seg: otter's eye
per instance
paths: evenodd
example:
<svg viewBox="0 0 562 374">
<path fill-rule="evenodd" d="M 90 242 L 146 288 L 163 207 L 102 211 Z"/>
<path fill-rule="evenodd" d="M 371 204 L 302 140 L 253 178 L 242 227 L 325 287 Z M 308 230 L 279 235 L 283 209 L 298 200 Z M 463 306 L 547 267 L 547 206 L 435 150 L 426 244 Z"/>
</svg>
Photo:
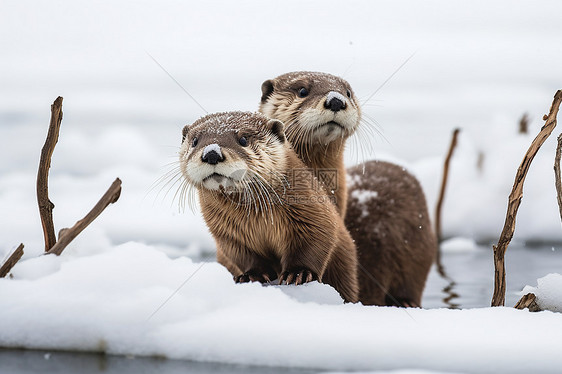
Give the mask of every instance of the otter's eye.
<svg viewBox="0 0 562 374">
<path fill-rule="evenodd" d="M 196 136 L 194 139 L 193 137 L 192 143 L 192 147 L 196 147 L 198 143 L 198 139 Z"/>
<path fill-rule="evenodd" d="M 246 147 L 248 144 L 247 138 L 245 137 L 241 137 L 239 140 L 239 144 L 244 147 Z"/>
<path fill-rule="evenodd" d="M 351 98 L 351 91 L 349 90 L 347 90 L 347 97 L 350 98 Z"/>
<path fill-rule="evenodd" d="M 299 97 L 303 98 L 307 96 L 308 96 L 309 93 L 307 89 L 303 87 L 299 89 L 297 93 Z"/>
</svg>

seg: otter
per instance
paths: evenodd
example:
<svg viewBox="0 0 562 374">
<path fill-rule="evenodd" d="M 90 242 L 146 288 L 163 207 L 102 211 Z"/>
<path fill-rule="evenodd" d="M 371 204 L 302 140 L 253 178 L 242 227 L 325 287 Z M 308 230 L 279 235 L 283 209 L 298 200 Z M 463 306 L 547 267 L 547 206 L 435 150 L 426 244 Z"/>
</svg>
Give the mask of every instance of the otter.
<svg viewBox="0 0 562 374">
<path fill-rule="evenodd" d="M 282 75 L 274 79 L 265 81 L 262 85 L 262 96 L 259 111 L 271 118 L 278 119 L 285 123 L 286 134 L 295 151 L 307 166 L 315 170 L 323 171 L 320 175 L 325 175 L 327 179 L 333 175 L 336 179 L 322 180 L 327 194 L 334 195 L 337 208 L 341 216 L 345 217 L 347 202 L 347 188 L 345 180 L 343 153 L 346 139 L 354 133 L 359 125 L 361 116 L 360 107 L 351 87 L 346 81 L 338 77 L 323 73 L 309 72 L 295 72 Z M 334 171 L 335 176 L 329 172 Z"/>
<path fill-rule="evenodd" d="M 208 115 L 184 127 L 180 152 L 180 167 L 185 183 L 197 189 L 203 217 L 217 244 L 217 260 L 229 270 L 237 283 L 254 282 L 266 283 L 278 279 L 280 284 L 302 284 L 316 280 L 333 286 L 346 302 L 358 302 L 358 290 L 356 248 L 343 220 L 316 178 L 298 157 L 286 139 L 283 123 L 259 113 L 243 112 L 223 112 Z"/>
<path fill-rule="evenodd" d="M 360 291 L 359 301 L 366 305 L 392 305 L 410 307 L 421 307 L 421 298 L 427 277 L 437 250 L 437 242 L 431 227 L 424 194 L 419 182 L 403 168 L 395 164 L 373 160 L 345 170 L 343 156 L 346 140 L 355 133 L 361 122 L 361 107 L 349 83 L 340 77 L 325 73 L 300 71 L 285 74 L 263 82 L 259 110 L 267 116 L 283 121 L 287 138 L 305 165 L 317 171 L 336 170 L 338 183 L 323 183 L 326 192 L 335 195 L 337 208 L 357 246 L 359 287 Z M 353 179 L 351 185 L 346 185 L 346 173 Z"/>
</svg>

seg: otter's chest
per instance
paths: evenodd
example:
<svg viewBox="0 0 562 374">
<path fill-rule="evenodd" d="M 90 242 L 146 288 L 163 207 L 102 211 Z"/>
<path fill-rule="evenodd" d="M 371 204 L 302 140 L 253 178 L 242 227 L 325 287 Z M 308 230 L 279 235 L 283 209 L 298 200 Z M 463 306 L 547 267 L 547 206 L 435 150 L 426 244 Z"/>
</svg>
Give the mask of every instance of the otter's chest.
<svg viewBox="0 0 562 374">
<path fill-rule="evenodd" d="M 211 233 L 216 239 L 231 241 L 238 244 L 246 249 L 266 257 L 280 257 L 287 245 L 292 239 L 294 235 L 291 229 L 291 223 L 283 209 L 278 209 L 274 206 L 264 210 L 248 209 L 243 206 L 234 205 L 229 207 L 215 207 L 211 209 L 203 209 L 203 215 Z"/>
</svg>

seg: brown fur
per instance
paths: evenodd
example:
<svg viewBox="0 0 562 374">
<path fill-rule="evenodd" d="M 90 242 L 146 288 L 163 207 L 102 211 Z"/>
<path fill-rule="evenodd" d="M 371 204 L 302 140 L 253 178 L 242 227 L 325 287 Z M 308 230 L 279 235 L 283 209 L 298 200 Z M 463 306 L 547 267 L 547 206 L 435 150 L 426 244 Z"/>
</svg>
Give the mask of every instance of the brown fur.
<svg viewBox="0 0 562 374">
<path fill-rule="evenodd" d="M 336 194 L 338 211 L 345 218 L 346 226 L 357 245 L 359 269 L 360 301 L 364 304 L 410 306 L 421 306 L 421 297 L 429 270 L 437 249 L 436 239 L 429 222 L 429 218 L 423 190 L 416 179 L 404 169 L 391 163 L 373 161 L 351 168 L 347 172 L 354 178 L 349 190 L 346 183 L 343 156 L 345 141 L 355 132 L 361 115 L 359 106 L 349 84 L 342 79 L 328 74 L 307 72 L 294 72 L 263 82 L 260 110 L 270 117 L 287 123 L 287 137 L 300 157 L 308 167 L 319 169 L 337 169 L 339 179 Z M 327 144 L 311 142 L 310 138 L 302 135 L 303 109 L 325 100 L 329 91 L 338 90 L 342 93 L 345 88 L 352 93 L 350 100 L 359 115 L 356 126 L 349 125 L 349 131 L 344 132 L 341 138 Z M 297 91 L 300 86 L 308 87 L 311 94 L 305 98 L 298 98 Z M 372 196 L 376 193 L 378 198 L 370 200 L 365 204 L 358 198 L 365 191 Z"/>
<path fill-rule="evenodd" d="M 282 75 L 274 79 L 265 81 L 262 85 L 262 97 L 260 105 L 260 111 L 269 117 L 281 120 L 285 125 L 287 138 L 294 148 L 296 152 L 308 167 L 317 170 L 322 169 L 338 171 L 337 176 L 338 180 L 336 186 L 324 185 L 327 193 L 335 196 L 336 206 L 341 216 L 345 218 L 345 211 L 347 203 L 347 186 L 345 182 L 343 155 L 346 140 L 355 130 L 359 124 L 360 116 L 360 107 L 351 87 L 345 80 L 325 73 L 307 72 L 295 72 Z M 330 115 L 318 122 L 306 124 L 306 111 L 316 110 L 320 113 L 333 114 L 330 110 L 323 107 L 329 92 L 338 92 L 346 101 L 346 106 L 337 113 L 342 118 L 334 118 Z M 343 127 L 341 135 L 329 143 L 319 142 L 314 138 L 311 130 L 303 130 L 307 125 L 316 128 L 333 120 L 338 121 Z M 299 97 L 298 90 L 305 87 L 309 94 L 305 97 Z"/>
<path fill-rule="evenodd" d="M 362 303 L 373 305 L 421 306 L 421 299 L 426 280 L 437 249 L 437 243 L 432 231 L 424 195 L 417 180 L 403 168 L 394 164 L 380 161 L 366 162 L 364 174 L 362 164 L 348 169 L 350 180 L 350 191 L 346 226 L 357 244 L 359 263 L 358 275 L 360 284 L 360 299 Z"/>
<path fill-rule="evenodd" d="M 356 302 L 358 298 L 357 267 L 355 246 L 339 215 L 316 179 L 311 180 L 308 187 L 291 182 L 294 170 L 307 170 L 285 139 L 281 122 L 269 119 L 261 114 L 232 112 L 208 115 L 199 120 L 185 130 L 180 160 L 186 181 L 197 187 L 203 215 L 217 245 L 217 258 L 233 275 L 236 282 L 260 281 L 266 282 L 277 278 L 288 284 L 297 284 L 315 280 L 332 285 L 347 302 Z M 260 196 L 247 194 L 259 191 L 259 187 L 239 184 L 234 191 L 208 189 L 188 175 L 187 168 L 190 163 L 200 163 L 201 149 L 214 142 L 221 147 L 225 164 L 242 160 L 246 162 L 251 175 L 258 174 L 268 183 L 262 186 L 264 194 Z M 243 134 L 248 140 L 248 146 L 242 147 L 237 141 Z M 192 148 L 193 137 L 198 137 L 198 144 Z"/>
</svg>

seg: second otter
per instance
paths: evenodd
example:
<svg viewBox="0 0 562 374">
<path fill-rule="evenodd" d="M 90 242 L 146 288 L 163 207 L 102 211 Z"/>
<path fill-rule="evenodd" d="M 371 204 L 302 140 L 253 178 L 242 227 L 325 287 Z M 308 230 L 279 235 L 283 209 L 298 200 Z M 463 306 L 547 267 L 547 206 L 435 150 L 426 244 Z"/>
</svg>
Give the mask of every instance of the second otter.
<svg viewBox="0 0 562 374">
<path fill-rule="evenodd" d="M 358 295 L 356 249 L 342 219 L 322 188 L 318 188 L 318 181 L 310 174 L 299 178 L 294 171 L 306 173 L 307 169 L 286 140 L 283 125 L 280 121 L 270 119 L 261 114 L 244 112 L 230 112 L 207 115 L 184 129 L 180 158 L 181 170 L 186 182 L 197 188 L 204 218 L 217 243 L 217 258 L 233 275 L 236 282 L 260 281 L 265 282 L 278 278 L 280 283 L 297 284 L 318 280 L 334 287 L 347 302 L 357 302 Z"/>
<path fill-rule="evenodd" d="M 336 184 L 325 183 L 325 190 L 335 195 L 338 209 L 357 246 L 359 267 L 360 301 L 364 304 L 410 306 L 421 306 L 421 297 L 429 270 L 433 261 L 437 247 L 436 239 L 431 227 L 424 194 L 418 181 L 402 167 L 387 162 L 369 161 L 362 167 L 354 167 L 346 171 L 343 162 L 343 153 L 346 140 L 355 132 L 361 122 L 361 112 L 359 104 L 348 82 L 330 74 L 314 72 L 292 72 L 267 81 L 262 84 L 260 111 L 269 117 L 279 119 L 285 123 L 287 137 L 297 153 L 307 166 L 317 170 L 336 170 L 338 179 Z M 346 173 L 350 174 L 353 179 L 348 191 Z"/>
</svg>

